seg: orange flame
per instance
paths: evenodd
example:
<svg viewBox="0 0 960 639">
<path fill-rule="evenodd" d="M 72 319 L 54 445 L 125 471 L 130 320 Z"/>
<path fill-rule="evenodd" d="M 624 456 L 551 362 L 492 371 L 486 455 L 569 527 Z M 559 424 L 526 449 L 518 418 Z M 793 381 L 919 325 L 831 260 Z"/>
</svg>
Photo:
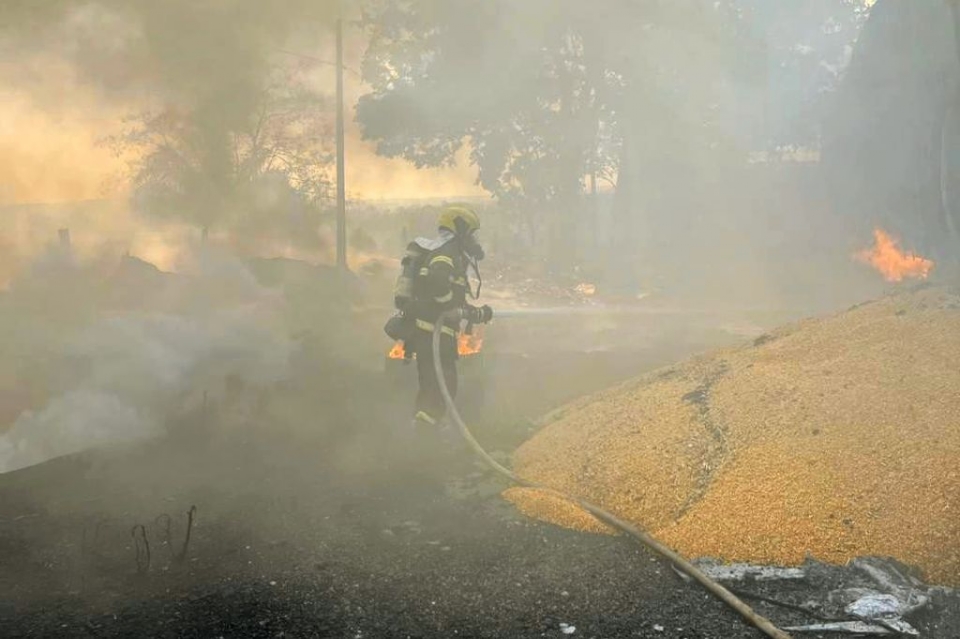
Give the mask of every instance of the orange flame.
<svg viewBox="0 0 960 639">
<path fill-rule="evenodd" d="M 934 266 L 934 262 L 913 254 L 902 252 L 898 247 L 898 240 L 881 229 L 874 229 L 875 246 L 871 249 L 864 250 L 857 253 L 856 258 L 861 261 L 872 266 L 882 274 L 887 282 L 899 282 L 906 278 L 914 278 L 927 279 Z"/>
<path fill-rule="evenodd" d="M 458 337 L 458 352 L 460 356 L 467 356 L 479 353 L 483 344 L 483 333 L 482 328 L 474 327 L 473 334 L 468 334 L 461 333 Z"/>
<path fill-rule="evenodd" d="M 587 297 L 591 297 L 596 294 L 597 288 L 595 284 L 585 282 L 578 284 L 574 289 L 579 293 Z"/>
<path fill-rule="evenodd" d="M 458 352 L 461 357 L 475 355 L 481 351 L 483 344 L 483 331 L 481 327 L 474 327 L 473 334 L 469 334 L 462 333 L 458 335 Z M 396 342 L 387 355 L 388 359 L 404 359 L 404 348 L 402 342 Z"/>
</svg>

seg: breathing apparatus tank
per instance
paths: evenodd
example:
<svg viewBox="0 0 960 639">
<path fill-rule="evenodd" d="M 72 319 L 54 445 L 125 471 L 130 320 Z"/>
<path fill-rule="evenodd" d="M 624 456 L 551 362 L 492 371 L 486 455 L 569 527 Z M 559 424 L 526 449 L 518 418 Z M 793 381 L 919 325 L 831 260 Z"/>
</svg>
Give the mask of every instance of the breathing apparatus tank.
<svg viewBox="0 0 960 639">
<path fill-rule="evenodd" d="M 422 264 L 426 251 L 414 241 L 408 246 L 405 254 L 401 261 L 401 271 L 396 280 L 394 291 L 394 302 L 396 309 L 402 312 L 409 308 L 414 298 L 415 290 L 415 282 Z"/>
<path fill-rule="evenodd" d="M 411 338 L 415 330 L 415 319 L 412 308 L 416 292 L 416 282 L 423 260 L 429 251 L 414 242 L 408 245 L 406 252 L 401 261 L 401 271 L 397 278 L 394 289 L 394 303 L 396 311 L 387 322 L 384 328 L 385 333 L 393 340 L 403 342 Z M 410 353 L 405 347 L 405 359 L 409 359 Z"/>
</svg>

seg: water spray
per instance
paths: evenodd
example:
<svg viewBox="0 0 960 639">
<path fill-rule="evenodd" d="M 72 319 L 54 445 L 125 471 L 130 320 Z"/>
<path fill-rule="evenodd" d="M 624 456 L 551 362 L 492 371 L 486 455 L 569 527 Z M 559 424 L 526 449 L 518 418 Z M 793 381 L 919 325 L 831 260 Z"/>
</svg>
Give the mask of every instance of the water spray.
<svg viewBox="0 0 960 639">
<path fill-rule="evenodd" d="M 680 308 L 658 308 L 618 305 L 614 306 L 600 305 L 585 305 L 581 306 L 543 307 L 526 307 L 501 310 L 496 310 L 494 314 L 494 321 L 501 319 L 531 318 L 542 317 L 558 317 L 575 315 L 580 316 L 630 316 L 705 315 L 715 314 L 715 311 Z"/>
</svg>

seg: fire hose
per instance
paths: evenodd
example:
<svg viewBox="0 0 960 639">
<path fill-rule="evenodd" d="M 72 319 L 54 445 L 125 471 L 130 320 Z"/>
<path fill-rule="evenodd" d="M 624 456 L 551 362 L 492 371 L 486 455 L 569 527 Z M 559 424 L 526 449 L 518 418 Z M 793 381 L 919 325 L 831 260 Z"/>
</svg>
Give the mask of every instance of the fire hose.
<svg viewBox="0 0 960 639">
<path fill-rule="evenodd" d="M 772 639 L 791 639 L 790 635 L 776 627 L 771 621 L 760 615 L 735 595 L 676 552 L 636 526 L 589 502 L 527 480 L 517 475 L 490 456 L 476 440 L 463 420 L 446 384 L 440 352 L 441 333 L 446 321 L 460 321 L 464 318 L 462 309 L 456 309 L 448 312 L 435 323 L 432 342 L 432 349 L 435 372 L 448 414 L 456 424 L 462 436 L 473 451 L 487 466 L 510 481 L 523 487 L 540 490 L 554 494 L 575 504 L 609 526 L 620 531 L 645 546 L 673 564 L 676 568 L 698 582 L 708 591 Z"/>
</svg>

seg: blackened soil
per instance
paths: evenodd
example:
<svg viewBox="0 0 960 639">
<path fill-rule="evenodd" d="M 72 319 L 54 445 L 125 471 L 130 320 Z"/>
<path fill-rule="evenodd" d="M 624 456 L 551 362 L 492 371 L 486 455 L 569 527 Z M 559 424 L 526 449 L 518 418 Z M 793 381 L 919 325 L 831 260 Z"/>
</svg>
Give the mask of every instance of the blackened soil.
<svg viewBox="0 0 960 639">
<path fill-rule="evenodd" d="M 51 637 L 151 636 L 166 637 L 562 637 L 561 623 L 574 626 L 578 637 L 754 637 L 734 615 L 699 589 L 681 582 L 668 567 L 623 539 L 579 534 L 520 518 L 497 497 L 498 483 L 473 468 L 468 458 L 450 452 L 447 462 L 424 471 L 420 463 L 352 473 L 330 472 L 314 449 L 294 449 L 259 441 L 232 448 L 221 440 L 218 451 L 193 451 L 192 461 L 219 466 L 227 459 L 243 460 L 247 481 L 237 478 L 227 490 L 216 483 L 217 470 L 167 500 L 147 497 L 138 505 L 136 489 L 103 481 L 128 468 L 129 461 L 78 458 L 31 469 L 4 483 L 0 548 L 3 560 L 0 636 Z M 67 490 L 88 507 L 17 498 L 26 484 L 41 491 Z M 138 573 L 131 526 L 143 522 L 151 548 L 151 565 Z M 175 560 L 183 542 L 186 507 L 197 503 L 197 522 L 184 562 Z M 153 451 L 150 461 L 142 457 L 136 462 L 149 475 L 164 452 Z M 167 543 L 165 518 L 156 519 L 163 508 L 172 516 L 171 541 Z M 313 474 L 289 471 L 311 466 Z"/>
</svg>

